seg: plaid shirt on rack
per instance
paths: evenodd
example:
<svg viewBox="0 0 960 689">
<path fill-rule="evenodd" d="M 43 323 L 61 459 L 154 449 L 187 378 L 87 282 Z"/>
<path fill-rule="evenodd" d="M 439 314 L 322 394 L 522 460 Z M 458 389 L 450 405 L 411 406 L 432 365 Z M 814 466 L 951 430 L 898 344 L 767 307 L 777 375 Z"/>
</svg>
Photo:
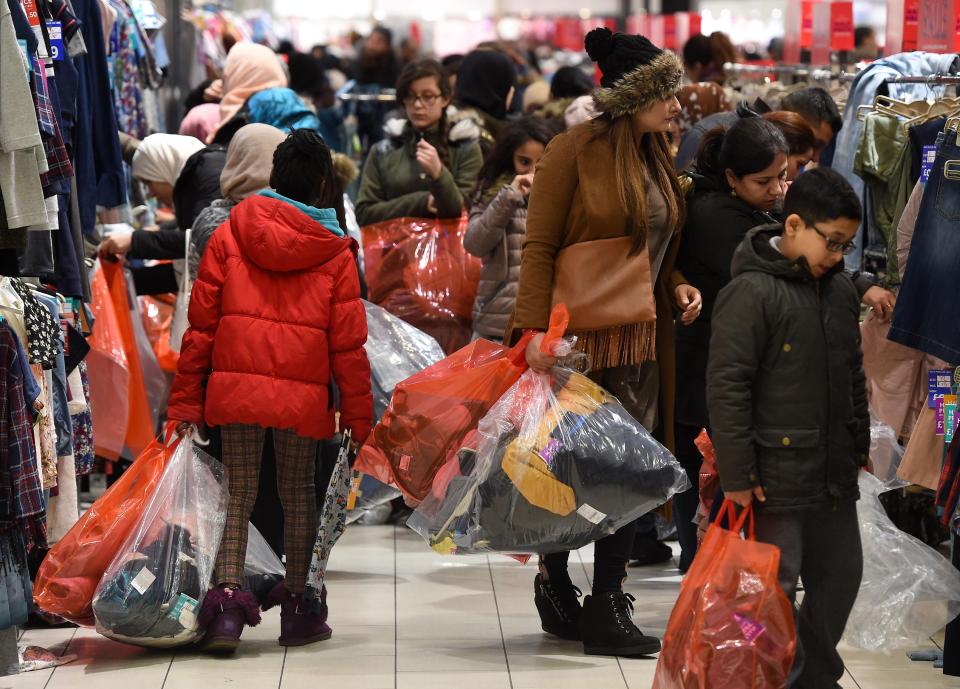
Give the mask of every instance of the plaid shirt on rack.
<svg viewBox="0 0 960 689">
<path fill-rule="evenodd" d="M 49 170 L 40 176 L 43 189 L 47 189 L 56 182 L 68 180 L 74 176 L 74 170 L 64 143 L 59 125 L 53 109 L 52 101 L 49 96 L 49 87 L 45 71 L 35 56 L 33 60 L 34 68 L 34 101 Z"/>
<path fill-rule="evenodd" d="M 17 526 L 22 532 L 27 546 L 46 547 L 46 535 L 45 505 L 33 447 L 32 424 L 24 393 L 22 373 L 19 363 L 14 333 L 6 322 L 0 322 L 0 531 L 7 531 Z"/>
</svg>

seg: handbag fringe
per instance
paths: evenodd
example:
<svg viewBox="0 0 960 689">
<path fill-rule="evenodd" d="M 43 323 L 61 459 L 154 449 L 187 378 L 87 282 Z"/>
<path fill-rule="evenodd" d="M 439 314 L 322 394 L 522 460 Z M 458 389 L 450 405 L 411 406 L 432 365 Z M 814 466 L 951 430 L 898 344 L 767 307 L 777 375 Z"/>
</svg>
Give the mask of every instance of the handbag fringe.
<svg viewBox="0 0 960 689">
<path fill-rule="evenodd" d="M 656 321 L 641 323 L 590 331 L 579 331 L 572 333 L 577 336 L 576 350 L 587 354 L 591 371 L 637 364 L 646 361 L 656 360 Z"/>
</svg>

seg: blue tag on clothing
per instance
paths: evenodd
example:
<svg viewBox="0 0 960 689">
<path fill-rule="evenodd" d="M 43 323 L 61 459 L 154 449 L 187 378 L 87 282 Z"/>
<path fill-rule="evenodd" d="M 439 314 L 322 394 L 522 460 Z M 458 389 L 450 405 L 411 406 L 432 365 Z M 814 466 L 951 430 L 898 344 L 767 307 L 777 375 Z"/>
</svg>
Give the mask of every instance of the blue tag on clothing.
<svg viewBox="0 0 960 689">
<path fill-rule="evenodd" d="M 48 21 L 46 25 L 47 27 L 50 44 L 50 48 L 51 56 L 54 61 L 62 61 L 64 58 L 64 53 L 65 49 L 62 34 L 62 22 L 58 21 Z"/>
<path fill-rule="evenodd" d="M 934 145 L 925 145 L 923 147 L 921 161 L 921 174 L 920 179 L 921 183 L 925 185 L 928 182 L 934 166 L 936 158 L 937 147 Z"/>
<path fill-rule="evenodd" d="M 951 394 L 952 390 L 953 372 L 948 369 L 932 369 L 928 371 L 928 408 L 935 408 L 935 397 L 944 395 Z"/>
</svg>

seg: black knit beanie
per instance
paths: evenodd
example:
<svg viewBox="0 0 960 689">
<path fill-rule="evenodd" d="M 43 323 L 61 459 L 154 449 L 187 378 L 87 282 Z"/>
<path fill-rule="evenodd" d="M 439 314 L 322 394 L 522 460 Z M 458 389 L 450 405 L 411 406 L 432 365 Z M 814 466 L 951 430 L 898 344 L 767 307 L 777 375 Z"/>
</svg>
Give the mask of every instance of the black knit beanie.
<svg viewBox="0 0 960 689">
<path fill-rule="evenodd" d="M 607 27 L 591 30 L 585 37 L 585 49 L 591 60 L 597 63 L 602 73 L 601 83 L 602 89 L 593 97 L 598 109 L 614 117 L 626 115 L 642 110 L 658 100 L 662 100 L 676 93 L 681 85 L 683 70 L 680 60 L 671 52 L 660 49 L 642 35 L 613 34 Z"/>
</svg>

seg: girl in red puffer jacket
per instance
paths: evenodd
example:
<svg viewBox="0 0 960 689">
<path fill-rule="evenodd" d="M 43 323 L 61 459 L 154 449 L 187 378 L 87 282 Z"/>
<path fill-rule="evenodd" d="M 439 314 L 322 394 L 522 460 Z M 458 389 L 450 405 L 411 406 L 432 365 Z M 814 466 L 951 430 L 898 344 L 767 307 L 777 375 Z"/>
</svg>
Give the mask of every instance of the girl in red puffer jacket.
<svg viewBox="0 0 960 689">
<path fill-rule="evenodd" d="M 256 499 L 262 446 L 267 428 L 274 429 L 279 491 L 283 506 L 287 578 L 270 597 L 282 601 L 281 645 L 300 645 L 330 638 L 324 590 L 320 606 L 307 605 L 302 598 L 317 528 L 314 476 L 317 442 L 335 435 L 335 411 L 330 394 L 333 382 L 339 390 L 340 428 L 351 430 L 355 441 L 362 443 L 370 431 L 373 414 L 369 365 L 364 348 L 367 331 L 356 260 L 357 243 L 345 237 L 342 192 L 336 177 L 329 148 L 314 131 L 296 130 L 275 149 L 270 189 L 240 202 L 213 235 L 205 251 L 190 301 L 189 321 L 167 414 L 183 435 L 200 422 L 222 427 L 223 461 L 228 471 L 230 498 L 224 534 L 215 569 L 215 587 L 204 600 L 200 618 L 207 628 L 204 645 L 209 652 L 235 651 L 244 625 L 260 622 L 255 598 L 242 589 L 248 522 Z"/>
</svg>

